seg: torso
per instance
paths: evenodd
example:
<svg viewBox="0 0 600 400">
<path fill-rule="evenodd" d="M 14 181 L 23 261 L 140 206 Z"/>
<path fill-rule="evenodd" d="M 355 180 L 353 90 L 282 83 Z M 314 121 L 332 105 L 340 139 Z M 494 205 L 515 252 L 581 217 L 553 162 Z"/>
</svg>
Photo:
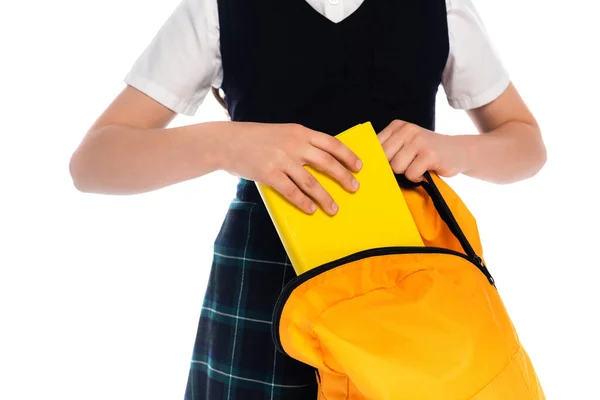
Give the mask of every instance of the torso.
<svg viewBox="0 0 600 400">
<path fill-rule="evenodd" d="M 402 119 L 434 130 L 435 120 L 435 99 L 448 55 L 448 35 L 445 0 L 394 1 L 390 0 L 366 0 L 357 3 L 358 8 L 340 22 L 336 23 L 320 13 L 306 0 L 263 0 L 252 2 L 245 0 L 218 0 L 223 81 L 222 86 L 232 119 L 240 121 L 269 122 L 294 122 L 331 134 L 336 134 L 360 122 L 370 121 L 378 131 L 394 119 Z"/>
</svg>

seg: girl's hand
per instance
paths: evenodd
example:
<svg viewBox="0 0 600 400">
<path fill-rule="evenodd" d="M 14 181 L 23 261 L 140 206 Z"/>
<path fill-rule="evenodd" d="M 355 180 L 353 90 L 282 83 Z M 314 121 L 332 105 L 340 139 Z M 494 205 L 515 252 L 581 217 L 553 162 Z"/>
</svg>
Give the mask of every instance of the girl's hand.
<svg viewBox="0 0 600 400">
<path fill-rule="evenodd" d="M 398 174 L 403 174 L 411 181 L 418 182 L 422 180 L 425 172 L 434 171 L 441 176 L 448 177 L 454 176 L 463 171 L 466 157 L 466 149 L 455 140 L 453 136 L 438 134 L 414 124 L 399 120 L 395 120 L 378 134 L 379 140 L 382 146 L 394 172 Z"/>
<path fill-rule="evenodd" d="M 356 155 L 338 139 L 324 133 L 312 130 L 297 124 L 272 124 L 237 122 L 232 122 L 226 136 L 224 152 L 220 158 L 223 169 L 235 175 L 271 186 L 299 208 L 309 214 L 315 213 L 318 203 L 326 213 L 333 215 L 337 213 L 338 207 L 331 196 L 304 166 L 308 165 L 327 174 L 340 183 L 349 192 L 357 191 L 359 184 L 350 171 L 359 172 L 362 164 Z"/>
</svg>

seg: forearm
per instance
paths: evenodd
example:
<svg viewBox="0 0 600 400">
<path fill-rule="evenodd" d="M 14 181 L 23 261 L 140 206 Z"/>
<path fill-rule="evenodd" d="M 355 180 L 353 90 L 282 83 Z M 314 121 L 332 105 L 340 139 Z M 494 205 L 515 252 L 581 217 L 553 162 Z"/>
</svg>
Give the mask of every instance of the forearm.
<svg viewBox="0 0 600 400">
<path fill-rule="evenodd" d="M 526 179 L 536 175 L 546 162 L 546 150 L 538 127 L 524 122 L 512 121 L 504 124 L 492 131 L 477 135 L 456 135 L 456 140 L 460 141 L 459 145 L 466 149 L 465 164 L 462 174 L 494 183 L 506 184 Z"/>
<path fill-rule="evenodd" d="M 173 128 L 157 129 L 140 129 L 126 126 L 108 125 L 89 132 L 71 158 L 70 169 L 75 186 L 81 191 L 108 194 L 131 194 L 151 191 L 210 173 L 220 168 L 219 163 L 223 149 L 223 137 L 228 130 L 230 122 L 212 122 Z"/>
</svg>

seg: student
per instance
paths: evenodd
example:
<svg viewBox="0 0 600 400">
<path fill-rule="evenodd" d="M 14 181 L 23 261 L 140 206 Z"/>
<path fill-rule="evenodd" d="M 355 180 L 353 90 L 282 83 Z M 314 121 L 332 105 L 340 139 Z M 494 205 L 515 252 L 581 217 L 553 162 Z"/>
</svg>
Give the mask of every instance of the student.
<svg viewBox="0 0 600 400">
<path fill-rule="evenodd" d="M 215 243 L 214 257 L 195 341 L 185 399 L 317 399 L 317 384 L 314 369 L 276 351 L 271 336 L 271 315 L 277 297 L 294 272 L 253 182 L 268 183 L 308 214 L 318 206 L 333 216 L 339 207 L 302 165 L 310 165 L 329 174 L 350 192 L 359 187 L 352 174 L 362 167 L 359 158 L 332 136 L 361 122 L 371 121 L 394 170 L 417 182 L 428 169 L 446 177 L 462 174 L 494 183 L 510 183 L 534 176 L 545 163 L 546 152 L 537 123 L 519 95 L 497 55 L 470 0 L 183 0 L 127 73 L 123 90 L 93 124 L 72 157 L 70 167 L 75 186 L 83 192 L 130 194 L 154 190 L 222 169 L 240 177 L 236 198 L 232 201 Z M 467 111 L 480 135 L 447 135 L 435 132 L 435 98 L 439 85 L 443 86 L 450 106 Z M 167 127 L 177 114 L 193 115 L 212 88 L 221 88 L 231 121 L 209 122 L 174 128 Z"/>
</svg>

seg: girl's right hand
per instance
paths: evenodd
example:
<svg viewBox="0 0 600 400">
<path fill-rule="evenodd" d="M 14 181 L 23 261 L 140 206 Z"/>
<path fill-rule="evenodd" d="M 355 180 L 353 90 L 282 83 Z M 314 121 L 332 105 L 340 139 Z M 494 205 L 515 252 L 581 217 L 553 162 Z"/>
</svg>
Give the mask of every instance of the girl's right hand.
<svg viewBox="0 0 600 400">
<path fill-rule="evenodd" d="M 315 213 L 318 203 L 327 214 L 332 215 L 337 213 L 338 207 L 334 200 L 318 181 L 304 166 L 308 165 L 317 170 L 326 173 L 338 182 L 349 192 L 355 192 L 360 185 L 351 172 L 358 172 L 363 164 L 356 155 L 338 139 L 325 133 L 315 131 L 298 124 L 272 124 L 241 122 L 229 122 L 230 128 L 226 134 L 225 147 L 221 161 L 222 169 L 237 176 L 271 186 L 299 208 L 308 214 Z"/>
</svg>

